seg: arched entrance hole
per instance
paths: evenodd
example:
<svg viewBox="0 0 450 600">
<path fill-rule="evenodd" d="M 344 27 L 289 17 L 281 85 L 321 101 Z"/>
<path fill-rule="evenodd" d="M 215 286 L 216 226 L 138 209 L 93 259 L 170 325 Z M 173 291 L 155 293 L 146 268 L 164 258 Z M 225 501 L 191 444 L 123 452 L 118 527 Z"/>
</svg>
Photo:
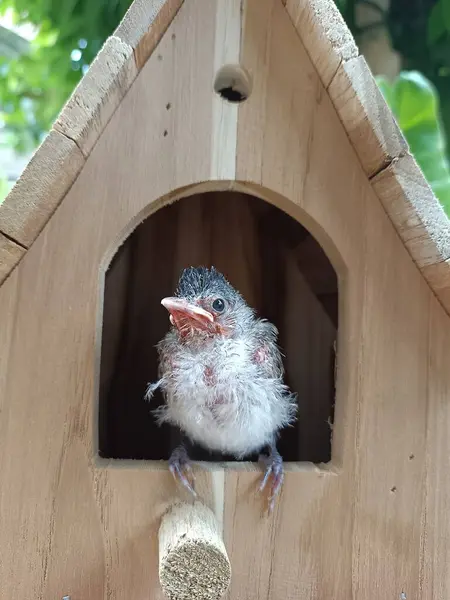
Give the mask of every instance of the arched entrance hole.
<svg viewBox="0 0 450 600">
<path fill-rule="evenodd" d="M 154 460 L 167 460 L 179 434 L 168 426 L 158 427 L 150 410 L 163 401 L 157 394 L 149 404 L 144 398 L 147 383 L 157 379 L 157 354 L 155 346 L 169 328 L 168 312 L 159 304 L 162 298 L 173 294 L 182 268 L 189 266 L 214 266 L 223 273 L 260 315 L 275 323 L 279 330 L 279 343 L 285 356 L 286 382 L 299 396 L 298 424 L 283 431 L 278 447 L 285 461 L 328 462 L 331 458 L 331 433 L 334 414 L 335 390 L 335 346 L 338 324 L 338 286 L 336 273 L 320 245 L 304 227 L 279 209 L 256 197 L 235 192 L 208 192 L 183 199 L 159 210 L 139 225 L 119 249 L 110 265 L 105 278 L 99 400 L 99 455 L 104 458 Z M 220 461 L 230 457 L 211 455 L 200 448 L 190 448 L 191 457 L 198 460 Z"/>
</svg>

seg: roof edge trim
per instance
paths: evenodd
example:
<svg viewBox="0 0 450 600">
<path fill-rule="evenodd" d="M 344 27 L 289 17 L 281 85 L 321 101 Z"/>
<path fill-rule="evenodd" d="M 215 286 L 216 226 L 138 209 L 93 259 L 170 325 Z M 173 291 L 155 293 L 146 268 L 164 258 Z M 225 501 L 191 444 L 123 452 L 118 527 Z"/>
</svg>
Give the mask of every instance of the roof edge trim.
<svg viewBox="0 0 450 600">
<path fill-rule="evenodd" d="M 426 180 L 419 166 L 410 153 L 408 145 L 391 111 L 387 105 L 364 58 L 360 55 L 354 39 L 333 0 L 282 0 L 294 26 L 324 86 L 327 90 L 342 124 L 375 193 L 412 258 L 448 314 L 450 314 L 450 220 Z"/>
<path fill-rule="evenodd" d="M 75 181 L 83 167 L 88 156 L 141 69 L 154 50 L 181 6 L 184 0 L 135 0 L 112 36 L 108 38 L 84 77 L 80 81 L 55 121 L 52 129 L 35 152 L 14 186 L 0 206 L 0 284 L 24 255 L 24 249 L 17 261 L 18 251 L 9 252 L 12 244 L 28 249 L 40 233 Z"/>
</svg>

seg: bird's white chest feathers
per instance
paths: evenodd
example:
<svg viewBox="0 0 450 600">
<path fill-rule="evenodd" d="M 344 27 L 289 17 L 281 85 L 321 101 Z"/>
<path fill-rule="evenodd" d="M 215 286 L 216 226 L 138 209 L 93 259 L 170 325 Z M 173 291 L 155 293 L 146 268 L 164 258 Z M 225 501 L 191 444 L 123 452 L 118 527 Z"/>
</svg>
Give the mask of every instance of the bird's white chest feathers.
<svg viewBox="0 0 450 600">
<path fill-rule="evenodd" d="M 240 458 L 261 448 L 272 441 L 274 432 L 289 423 L 292 408 L 284 394 L 287 389 L 279 378 L 268 378 L 254 359 L 256 348 L 246 341 L 237 339 L 224 339 L 199 349 L 171 347 L 161 377 L 161 384 L 166 400 L 166 406 L 160 414 L 160 421 L 168 421 L 178 426 L 195 441 L 211 449 L 233 454 Z"/>
</svg>

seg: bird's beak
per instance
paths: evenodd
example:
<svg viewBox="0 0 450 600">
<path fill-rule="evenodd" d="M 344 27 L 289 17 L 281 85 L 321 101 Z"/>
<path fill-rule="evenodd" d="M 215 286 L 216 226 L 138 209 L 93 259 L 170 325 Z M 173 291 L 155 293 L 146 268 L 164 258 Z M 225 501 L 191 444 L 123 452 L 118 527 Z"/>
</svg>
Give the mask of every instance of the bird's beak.
<svg viewBox="0 0 450 600">
<path fill-rule="evenodd" d="M 189 303 L 185 300 L 178 298 L 168 297 L 161 300 L 161 304 L 167 309 L 170 314 L 170 322 L 181 331 L 187 326 L 205 330 L 210 324 L 214 322 L 214 318 L 211 313 L 193 304 Z"/>
</svg>

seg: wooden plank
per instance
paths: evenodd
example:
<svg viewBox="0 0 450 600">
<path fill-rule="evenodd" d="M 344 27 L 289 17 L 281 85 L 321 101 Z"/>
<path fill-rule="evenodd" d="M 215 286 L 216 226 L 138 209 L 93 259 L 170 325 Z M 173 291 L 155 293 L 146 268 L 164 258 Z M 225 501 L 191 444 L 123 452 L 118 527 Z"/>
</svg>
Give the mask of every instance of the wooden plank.
<svg viewBox="0 0 450 600">
<path fill-rule="evenodd" d="M 225 101 L 216 93 L 213 98 L 213 147 L 215 151 L 210 177 L 212 180 L 216 179 L 235 180 L 238 104 Z M 214 73 L 216 74 L 223 65 L 239 65 L 241 33 L 241 0 L 219 0 L 215 28 Z"/>
<path fill-rule="evenodd" d="M 302 222 L 318 239 L 337 269 L 340 291 L 336 412 L 331 471 L 308 472 L 293 467 L 288 470 L 285 489 L 274 521 L 259 522 L 255 514 L 260 506 L 248 500 L 257 478 L 249 473 L 226 474 L 226 518 L 235 524 L 227 533 L 234 574 L 231 595 L 282 597 L 328 598 L 347 600 L 351 597 L 376 598 L 399 597 L 404 590 L 408 597 L 420 597 L 422 484 L 424 480 L 427 366 L 427 312 L 432 295 L 403 245 L 372 188 L 334 108 L 297 37 L 279 13 L 279 3 L 247 2 L 242 62 L 253 73 L 253 94 L 239 109 L 237 178 L 255 191 L 263 189 L 269 200 Z M 250 560 L 249 538 L 261 551 Z M 296 56 L 296 70 L 288 69 L 288 56 Z M 255 576 L 247 574 L 254 565 Z M 261 48 L 266 61 L 261 65 Z"/>
<path fill-rule="evenodd" d="M 35 153 L 22 174 L 4 201 L 0 205 L 0 231 L 21 245 L 28 248 L 36 238 L 58 206 L 71 186 L 84 165 L 84 157 L 75 143 L 59 132 L 52 130 Z"/>
<path fill-rule="evenodd" d="M 6 278 L 18 263 L 20 261 L 26 250 L 21 246 L 20 246 L 0 233 L 0 286 Z"/>
<path fill-rule="evenodd" d="M 236 193 L 226 194 L 209 194 L 211 208 L 210 212 L 212 225 L 211 230 L 211 263 L 224 273 L 228 274 L 233 283 L 251 306 L 261 312 L 262 286 L 262 269 L 257 224 L 255 213 L 246 196 Z"/>
<path fill-rule="evenodd" d="M 89 467 L 90 457 L 77 432 L 72 429 L 64 441 L 63 449 L 59 457 L 59 467 L 52 492 L 53 498 L 50 517 L 51 526 L 48 542 L 48 552 L 42 573 L 41 598 L 62 598 L 66 596 L 73 598 L 104 598 L 108 589 L 108 582 L 104 577 L 107 555 L 103 543 L 102 526 L 97 507 L 95 494 L 93 494 L 93 479 Z M 79 562 L 80 553 L 84 560 Z"/>
<path fill-rule="evenodd" d="M 360 56 L 341 63 L 328 88 L 328 92 L 367 175 L 371 177 L 390 164 L 393 159 L 405 154 L 408 150 L 408 146 L 392 114 L 383 97 L 363 56 Z"/>
<path fill-rule="evenodd" d="M 138 70 L 142 68 L 156 47 L 185 0 L 135 0 L 131 5 L 115 32 L 113 34 L 134 49 L 135 57 Z"/>
<path fill-rule="evenodd" d="M 367 181 L 331 102 L 292 25 L 277 0 L 265 0 L 259 4 L 249 0 L 245 8 L 246 29 L 241 59 L 253 78 L 253 90 L 249 99 L 241 105 L 239 112 L 237 180 L 259 184 L 293 201 L 288 203 L 278 198 L 277 204 L 302 223 L 318 239 L 338 273 L 343 266 L 342 260 L 350 258 L 355 249 L 349 231 L 360 227 L 361 207 L 355 203 L 354 198 L 368 193 Z M 300 68 L 293 75 L 286 59 L 287 55 L 295 55 Z M 326 153 L 327 170 L 319 167 L 326 142 L 332 137 L 332 146 Z M 327 201 L 327 195 L 334 189 L 333 210 L 324 211 L 322 207 Z M 344 188 L 336 183 L 342 179 L 342 168 L 349 176 Z M 330 228 L 340 238 L 331 242 L 328 234 L 323 234 Z M 335 147 L 341 149 L 339 162 L 335 157 Z M 319 217 L 324 221 L 318 225 Z"/>
<path fill-rule="evenodd" d="M 278 0 L 249 0 L 245 5 L 241 60 L 252 76 L 252 94 L 239 108 L 237 178 L 249 191 L 263 196 L 308 228 L 323 246 L 338 273 L 340 284 L 340 303 L 338 345 L 338 377 L 332 463 L 319 469 L 309 466 L 287 465 L 286 485 L 273 519 L 261 520 L 262 500 L 253 497 L 259 474 L 226 472 L 226 496 L 225 523 L 234 523 L 226 532 L 233 573 L 231 597 L 262 597 L 348 600 L 352 594 L 351 509 L 354 487 L 355 460 L 354 449 L 358 442 L 356 420 L 360 400 L 358 370 L 349 366 L 359 364 L 365 246 L 364 215 L 367 196 L 374 197 L 330 100 L 288 16 Z M 296 56 L 296 69 L 289 68 L 291 56 Z M 299 402 L 314 403 L 315 399 L 304 397 Z"/>
<path fill-rule="evenodd" d="M 337 335 L 336 328 L 325 313 L 319 301 L 310 289 L 292 253 L 285 253 L 285 298 L 281 331 L 284 341 L 283 348 L 286 368 L 289 375 L 289 384 L 298 394 L 299 411 L 298 442 L 298 450 L 301 460 L 313 460 L 318 463 L 323 462 L 323 449 L 327 448 L 331 435 L 330 423 L 331 409 L 330 403 L 334 400 L 334 383 L 331 377 L 331 358 L 334 344 Z"/>
<path fill-rule="evenodd" d="M 450 259 L 428 265 L 422 268 L 423 275 L 429 284 L 431 288 L 448 314 L 450 314 Z"/>
<path fill-rule="evenodd" d="M 436 198 L 413 157 L 409 155 L 397 159 L 386 169 L 372 179 L 372 187 L 383 205 L 393 224 L 417 265 L 422 268 L 450 258 L 450 232 L 449 221 L 442 207 Z"/>
<path fill-rule="evenodd" d="M 333 0 L 286 0 L 286 9 L 308 53 L 310 58 L 318 73 L 325 88 L 330 84 L 341 62 L 358 56 L 358 50 L 352 35 L 347 26 Z"/>
<path fill-rule="evenodd" d="M 428 390 L 427 432 L 427 478 L 424 493 L 424 507 L 422 519 L 423 527 L 423 588 L 421 596 L 424 600 L 433 600 L 437 598 L 447 598 L 450 594 L 450 572 L 448 568 L 450 561 L 450 489 L 447 464 L 450 453 L 450 441 L 449 437 L 450 423 L 450 378 L 448 366 L 448 350 L 450 346 L 450 319 L 434 299 L 431 304 L 430 319 L 430 339 Z"/>
<path fill-rule="evenodd" d="M 357 463 L 354 499 L 353 557 L 354 595 L 376 599 L 401 597 L 402 593 L 408 598 L 422 597 L 420 584 L 421 572 L 421 519 L 425 469 L 426 407 L 428 372 L 428 316 L 432 294 L 401 242 L 379 203 L 372 201 L 367 206 L 366 234 L 365 289 L 363 300 L 363 323 L 360 342 L 363 348 L 359 370 L 361 398 L 358 415 L 359 442 L 356 449 Z"/>
<path fill-rule="evenodd" d="M 104 461 L 97 458 L 97 405 L 101 309 L 101 281 L 111 255 L 137 224 L 168 199 L 175 199 L 180 189 L 209 179 L 214 151 L 212 131 L 216 1 L 195 0 L 185 3 L 158 46 L 163 60 L 152 54 L 92 150 L 76 182 L 13 274 L 0 289 L 0 299 L 16 276 L 19 283 L 13 339 L 5 349 L 8 366 L 2 393 L 3 410 L 0 422 L 0 517 L 3 524 L 0 548 L 0 578 L 4 597 L 44 598 L 72 593 L 86 600 L 99 600 L 99 595 L 121 600 L 137 597 L 163 598 L 158 585 L 157 530 L 162 513 L 180 494 L 165 464 Z M 200 496 L 223 513 L 223 485 L 215 474 L 201 471 L 197 478 Z M 11 315 L 0 313 L 0 334 Z M 76 147 L 59 133 L 52 133 Z M 135 385 L 146 387 L 147 379 Z"/>
<path fill-rule="evenodd" d="M 386 105 L 363 57 L 358 56 L 358 51 L 352 37 L 332 0 L 287 0 L 286 8 L 325 86 L 328 90 L 345 129 L 368 176 L 373 178 L 374 187 L 405 244 L 434 291 L 449 312 L 450 308 L 449 274 L 446 262 L 449 257 L 449 221 L 425 180 L 414 160 L 408 153 L 408 147 L 389 109 Z"/>
<path fill-rule="evenodd" d="M 332 464 L 326 468 L 289 465 L 285 487 L 273 518 L 262 519 L 263 500 L 254 494 L 259 471 L 198 472 L 200 496 L 222 513 L 226 542 L 232 563 L 231 598 L 293 598 L 346 600 L 357 595 L 377 600 L 401 595 L 421 598 L 420 577 L 421 490 L 424 482 L 425 375 L 427 348 L 422 335 L 431 296 L 377 200 L 332 105 L 279 0 L 248 0 L 241 58 L 255 80 L 251 97 L 239 108 L 237 178 L 243 181 L 242 188 L 262 196 L 306 225 L 323 245 L 338 271 L 340 287 L 337 401 Z M 135 225 L 186 187 L 210 179 L 217 140 L 212 134 L 216 1 L 193 0 L 185 4 L 159 44 L 162 62 L 153 53 L 109 122 L 77 180 L 37 240 L 0 291 L 0 308 L 15 306 L 14 329 L 8 330 L 11 308 L 1 318 L 0 332 L 7 323 L 6 361 L 0 436 L 0 513 L 4 524 L 0 554 L 0 579 L 5 597 L 43 598 L 66 593 L 67 582 L 85 600 L 98 600 L 99 595 L 122 600 L 135 596 L 163 599 L 157 583 L 157 530 L 162 513 L 179 494 L 165 465 L 96 460 L 94 439 L 99 349 L 99 284 L 108 259 Z M 286 57 L 296 56 L 298 67 L 293 74 Z M 161 255 L 161 270 L 171 261 Z M 385 492 L 387 482 L 398 490 Z M 174 68 L 165 70 L 166 58 Z"/>
<path fill-rule="evenodd" d="M 348 600 L 351 596 L 350 567 L 344 559 L 333 562 L 332 553 L 320 550 L 321 545 L 334 545 L 335 538 L 346 539 L 346 524 L 336 519 L 336 512 L 331 509 L 341 496 L 341 476 L 325 475 L 313 467 L 305 467 L 300 471 L 287 471 L 283 491 L 272 518 L 264 518 L 264 505 L 256 492 L 259 474 L 245 472 L 227 471 L 226 475 L 225 530 L 225 542 L 232 566 L 232 578 L 229 598 L 233 600 L 267 598 L 293 600 L 300 598 L 307 600 L 316 600 L 324 598 Z M 340 555 L 346 559 L 349 555 L 348 548 L 343 542 L 340 547 Z M 329 510 L 318 510 L 318 504 L 328 506 Z"/>
<path fill-rule="evenodd" d="M 0 353 L 0 415 L 2 415 L 0 422 L 4 422 L 3 413 L 4 406 L 6 402 L 6 385 L 10 353 L 14 333 L 16 309 L 17 291 L 17 282 L 18 284 L 17 270 L 11 274 L 8 280 L 0 289 L 0 317 L 2 325 L 0 328 L 0 347 L 2 350 Z M 2 430 L 0 425 L 0 441 L 2 438 Z"/>
<path fill-rule="evenodd" d="M 317 244 L 315 239 L 311 235 L 307 235 L 293 250 L 296 262 L 307 282 L 316 296 L 331 294 L 336 291 L 336 275 L 332 266 L 322 248 Z"/>
<path fill-rule="evenodd" d="M 450 311 L 450 278 L 448 261 L 450 257 L 450 222 L 439 202 L 436 198 L 413 157 L 407 155 L 398 159 L 372 179 L 372 186 L 406 247 L 431 287 L 448 311 Z"/>
<path fill-rule="evenodd" d="M 55 129 L 74 141 L 80 149 L 85 157 L 88 156 L 112 115 L 124 97 L 137 74 L 137 70 L 133 55 L 133 49 L 117 37 L 112 36 L 106 40 L 104 45 L 57 118 L 54 125 Z"/>
</svg>

